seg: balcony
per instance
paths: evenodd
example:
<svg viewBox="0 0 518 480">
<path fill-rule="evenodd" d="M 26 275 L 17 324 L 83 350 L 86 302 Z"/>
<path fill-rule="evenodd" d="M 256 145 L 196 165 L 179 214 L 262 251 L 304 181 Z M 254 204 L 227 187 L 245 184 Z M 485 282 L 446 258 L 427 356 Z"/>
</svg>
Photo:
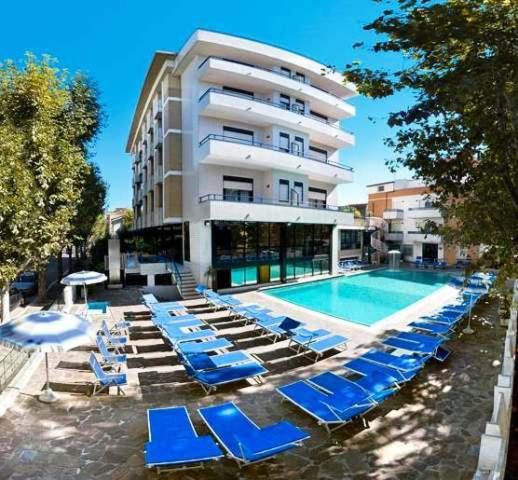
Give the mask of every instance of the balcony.
<svg viewBox="0 0 518 480">
<path fill-rule="evenodd" d="M 354 135 L 341 129 L 337 124 L 321 119 L 301 110 L 287 109 L 286 105 L 243 94 L 210 88 L 199 99 L 200 115 L 235 121 L 239 121 L 263 127 L 277 125 L 307 133 L 314 142 L 329 146 L 337 149 L 355 145 Z"/>
<path fill-rule="evenodd" d="M 424 207 L 408 208 L 407 214 L 408 218 L 421 219 L 443 218 L 438 208 L 427 206 Z"/>
<path fill-rule="evenodd" d="M 404 211 L 400 209 L 385 209 L 383 213 L 383 219 L 386 220 L 402 220 L 404 217 Z"/>
<path fill-rule="evenodd" d="M 310 179 L 335 184 L 350 183 L 353 179 L 353 168 L 342 164 L 328 161 L 309 155 L 290 152 L 273 145 L 260 142 L 244 140 L 228 136 L 210 134 L 199 143 L 200 150 L 199 155 L 200 163 L 209 164 L 214 164 L 258 170 L 265 170 L 278 169 L 307 175 Z"/>
<path fill-rule="evenodd" d="M 282 202 L 275 199 L 256 196 L 249 201 L 241 201 L 237 199 L 225 197 L 221 194 L 209 194 L 199 197 L 199 204 L 204 207 L 203 218 L 214 220 L 245 221 L 266 222 L 309 223 L 339 225 L 354 225 L 353 213 L 341 211 L 335 206 L 326 205 L 322 208 L 310 203 Z"/>
<path fill-rule="evenodd" d="M 199 65 L 200 79 L 209 83 L 235 85 L 236 87 L 254 91 L 279 90 L 283 92 L 310 102 L 320 110 L 322 114 L 334 118 L 349 118 L 355 115 L 355 108 L 347 103 L 340 97 L 310 83 L 309 79 L 303 79 L 296 75 L 289 76 L 273 69 L 243 63 L 218 57 L 208 57 Z"/>
<path fill-rule="evenodd" d="M 154 178 L 154 184 L 161 183 L 163 179 L 163 169 L 162 165 L 158 165 L 156 168 L 153 178 Z"/>
<path fill-rule="evenodd" d="M 438 235 L 434 235 L 420 231 L 408 231 L 407 236 L 408 240 L 413 241 L 428 243 L 440 243 L 443 239 Z"/>
<path fill-rule="evenodd" d="M 385 232 L 384 237 L 386 241 L 395 242 L 402 242 L 404 233 L 402 232 Z"/>
</svg>

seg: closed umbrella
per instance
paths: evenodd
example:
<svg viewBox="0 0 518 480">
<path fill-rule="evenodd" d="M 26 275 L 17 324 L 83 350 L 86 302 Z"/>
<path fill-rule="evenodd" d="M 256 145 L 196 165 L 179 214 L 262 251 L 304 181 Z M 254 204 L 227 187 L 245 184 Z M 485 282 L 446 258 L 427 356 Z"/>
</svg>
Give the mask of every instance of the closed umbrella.
<svg viewBox="0 0 518 480">
<path fill-rule="evenodd" d="M 91 271 L 80 271 L 68 275 L 61 280 L 61 284 L 75 286 L 82 285 L 84 289 L 85 304 L 87 305 L 87 285 L 101 283 L 107 280 L 106 275 L 102 273 Z"/>
<path fill-rule="evenodd" d="M 55 311 L 40 311 L 25 315 L 0 326 L 0 343 L 17 348 L 21 350 L 38 351 L 45 353 L 46 372 L 46 386 L 39 398 L 41 402 L 52 403 L 58 399 L 50 387 L 49 374 L 48 353 L 55 352 L 63 352 L 91 342 L 94 335 L 94 330 L 90 322 L 85 318 L 77 315 Z"/>
</svg>

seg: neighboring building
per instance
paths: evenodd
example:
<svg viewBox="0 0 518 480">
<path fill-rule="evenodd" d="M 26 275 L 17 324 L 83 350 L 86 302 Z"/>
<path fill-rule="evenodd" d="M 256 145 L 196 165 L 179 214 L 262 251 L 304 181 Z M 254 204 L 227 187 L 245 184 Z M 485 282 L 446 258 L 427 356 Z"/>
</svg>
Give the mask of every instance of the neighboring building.
<svg viewBox="0 0 518 480">
<path fill-rule="evenodd" d="M 353 214 L 337 209 L 338 185 L 353 182 L 353 171 L 339 161 L 339 149 L 354 146 L 355 137 L 340 127 L 340 121 L 355 115 L 355 109 L 344 100 L 357 95 L 354 86 L 343 82 L 341 74 L 326 71 L 325 65 L 295 53 L 249 39 L 197 29 L 177 54 L 158 52 L 153 58 L 138 102 L 126 149 L 133 155 L 133 205 L 137 232 L 153 230 L 158 237 L 166 235 L 170 240 L 159 253 L 167 254 L 184 263 L 198 281 L 216 280 L 216 288 L 289 280 L 295 277 L 324 273 L 334 268 L 339 257 L 338 225 L 354 225 Z"/>
<path fill-rule="evenodd" d="M 431 220 L 439 224 L 443 222 L 440 211 L 433 206 L 433 198 L 420 180 L 407 180 L 403 179 L 368 185 L 368 216 L 377 217 L 384 219 L 384 235 L 383 239 L 389 249 L 397 249 L 401 251 L 405 260 L 413 262 L 417 256 L 425 259 L 444 260 L 449 264 L 454 264 L 458 260 L 463 260 L 476 254 L 476 249 L 466 249 L 454 246 L 446 246 L 441 237 L 422 233 L 421 229 L 427 220 Z"/>
<path fill-rule="evenodd" d="M 128 209 L 126 208 L 116 208 L 106 214 L 106 219 L 108 228 L 108 232 L 110 237 L 115 237 L 120 229 L 121 229 L 124 223 L 124 217 Z"/>
</svg>

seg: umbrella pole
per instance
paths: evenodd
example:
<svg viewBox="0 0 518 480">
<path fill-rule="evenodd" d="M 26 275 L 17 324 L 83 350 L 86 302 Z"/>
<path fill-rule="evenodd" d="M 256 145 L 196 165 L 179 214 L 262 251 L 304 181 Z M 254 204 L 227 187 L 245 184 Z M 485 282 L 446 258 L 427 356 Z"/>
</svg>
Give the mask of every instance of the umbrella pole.
<svg viewBox="0 0 518 480">
<path fill-rule="evenodd" d="M 57 396 L 55 394 L 50 387 L 49 374 L 48 352 L 45 352 L 45 357 L 46 379 L 46 383 L 45 388 L 38 398 L 41 402 L 48 403 L 52 403 L 58 400 Z"/>
</svg>

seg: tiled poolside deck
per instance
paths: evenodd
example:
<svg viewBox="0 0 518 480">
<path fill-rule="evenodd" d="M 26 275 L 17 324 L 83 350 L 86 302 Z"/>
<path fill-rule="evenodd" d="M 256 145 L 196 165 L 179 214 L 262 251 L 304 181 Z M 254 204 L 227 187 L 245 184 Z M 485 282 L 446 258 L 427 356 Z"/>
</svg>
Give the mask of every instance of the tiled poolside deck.
<svg viewBox="0 0 518 480">
<path fill-rule="evenodd" d="M 496 304 L 483 304 L 475 310 L 474 325 L 476 333 L 449 342 L 454 353 L 445 364 L 431 363 L 417 378 L 379 408 L 368 414 L 370 428 L 366 429 L 357 421 L 329 435 L 309 417 L 281 399 L 273 390 L 276 386 L 328 369 L 339 371 L 342 363 L 375 343 L 384 332 L 381 328 L 369 330 L 311 315 L 304 319 L 309 323 L 331 326 L 351 338 L 350 348 L 316 363 L 292 355 L 283 341 L 273 344 L 237 322 L 232 324 L 218 319 L 219 314 L 201 314 L 205 318 L 211 318 L 221 334 L 235 342 L 237 347 L 255 352 L 272 372 L 262 386 L 242 384 L 226 387 L 216 394 L 206 397 L 198 385 L 188 381 L 174 355 L 145 321 L 135 321 L 131 336 L 132 353 L 128 362 L 129 388 L 127 397 L 105 396 L 91 398 L 82 393 L 62 393 L 60 402 L 53 405 L 40 404 L 35 398 L 43 382 L 43 365 L 34 375 L 30 383 L 19 396 L 15 405 L 0 420 L 0 479 L 158 479 L 156 472 L 145 470 L 142 452 L 147 437 L 146 408 L 187 404 L 200 433 L 207 433 L 195 411 L 199 407 L 232 399 L 260 425 L 286 419 L 307 430 L 312 436 L 303 446 L 273 460 L 240 469 L 231 460 L 222 460 L 205 469 L 161 474 L 162 479 L 270 479 L 470 479 L 475 470 L 480 434 L 492 408 L 492 389 L 498 369 L 495 364 L 500 358 L 504 329 L 498 325 Z M 57 388 L 85 390 L 93 379 L 85 364 L 89 349 L 52 356 L 52 378 Z M 103 292 L 103 297 L 112 300 L 114 316 L 119 318 L 127 311 L 141 311 L 138 288 Z M 267 303 L 259 293 L 247 293 L 242 298 Z M 406 316 L 386 325 L 389 330 L 407 321 Z M 287 306 L 273 302 L 271 306 L 278 312 Z M 420 307 L 425 310 L 434 306 L 425 304 Z"/>
</svg>

